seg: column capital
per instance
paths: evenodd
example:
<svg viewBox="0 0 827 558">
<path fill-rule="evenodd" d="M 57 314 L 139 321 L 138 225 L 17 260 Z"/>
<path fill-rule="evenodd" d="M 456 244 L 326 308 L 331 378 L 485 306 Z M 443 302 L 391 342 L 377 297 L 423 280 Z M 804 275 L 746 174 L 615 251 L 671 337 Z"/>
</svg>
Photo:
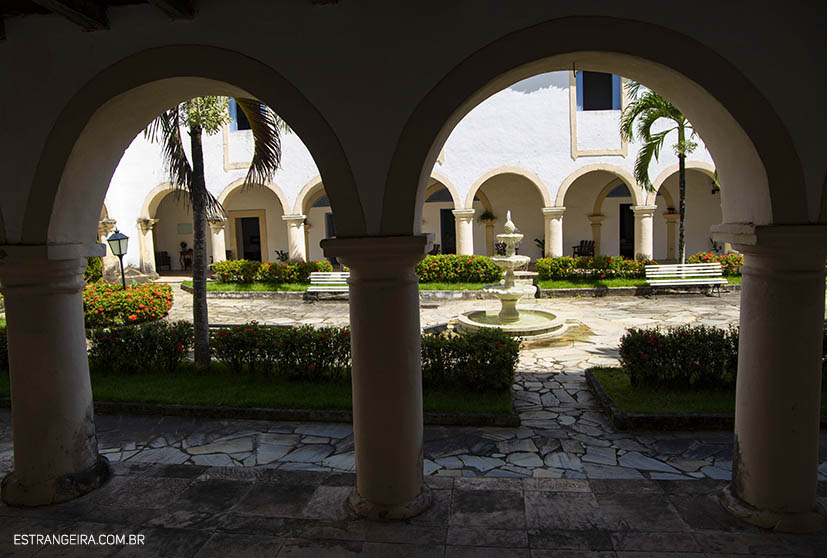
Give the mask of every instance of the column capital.
<svg viewBox="0 0 827 558">
<path fill-rule="evenodd" d="M 222 218 L 213 218 L 208 220 L 208 224 L 210 228 L 213 232 L 219 232 L 225 228 L 227 224 L 226 220 Z"/>
<path fill-rule="evenodd" d="M 655 205 L 641 205 L 639 206 L 632 206 L 631 210 L 632 209 L 636 216 L 650 216 L 654 215 L 655 210 L 659 207 Z"/>
<path fill-rule="evenodd" d="M 786 253 L 792 251 L 816 254 L 818 258 L 824 258 L 824 253 L 827 249 L 827 225 L 762 225 L 729 223 L 712 226 L 712 235 L 714 240 L 733 243 L 739 251 L 757 253 L 761 252 L 768 253 L 775 251 Z"/>
<path fill-rule="evenodd" d="M 98 228 L 99 235 L 105 235 L 107 236 L 113 232 L 116 226 L 117 221 L 113 219 L 104 219 L 99 221 Z"/>
<path fill-rule="evenodd" d="M 600 225 L 606 219 L 605 215 L 600 214 L 596 214 L 594 215 L 588 215 L 587 217 L 591 224 L 594 225 Z"/>
<path fill-rule="evenodd" d="M 543 207 L 542 210 L 543 215 L 546 220 L 555 218 L 559 218 L 563 216 L 566 210 L 566 207 Z"/>
<path fill-rule="evenodd" d="M 301 224 L 298 222 L 303 222 L 308 216 L 301 214 L 287 214 L 282 216 L 282 220 L 287 222 L 291 224 Z"/>
<path fill-rule="evenodd" d="M 353 273 L 383 278 L 397 277 L 402 270 L 409 270 L 413 275 L 413 266 L 425 256 L 426 236 L 422 235 L 415 236 L 377 236 L 346 238 L 331 238 L 322 240 L 320 244 L 326 257 L 335 257 L 352 269 Z"/>
<path fill-rule="evenodd" d="M 145 233 L 151 231 L 154 227 L 159 221 L 158 219 L 142 218 L 138 218 L 136 222 L 140 231 Z"/>
<path fill-rule="evenodd" d="M 664 213 L 663 216 L 666 223 L 676 223 L 678 222 L 680 217 L 679 213 Z"/>
<path fill-rule="evenodd" d="M 456 209 L 452 210 L 454 216 L 457 220 L 464 221 L 468 221 L 472 220 L 475 213 L 475 209 L 471 208 L 471 209 L 464 208 L 460 209 Z"/>
<path fill-rule="evenodd" d="M 80 292 L 86 284 L 83 278 L 87 257 L 99 257 L 105 254 L 105 246 L 101 244 L 85 245 L 42 245 L 28 246 L 14 245 L 0 246 L 0 280 L 3 294 L 38 295 L 56 293 L 69 293 Z"/>
</svg>

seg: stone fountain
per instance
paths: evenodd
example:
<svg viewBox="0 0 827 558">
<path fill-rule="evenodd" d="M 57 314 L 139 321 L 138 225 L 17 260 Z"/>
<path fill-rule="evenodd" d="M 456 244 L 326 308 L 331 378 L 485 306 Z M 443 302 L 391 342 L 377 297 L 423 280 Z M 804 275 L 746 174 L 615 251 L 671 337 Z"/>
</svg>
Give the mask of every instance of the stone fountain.
<svg viewBox="0 0 827 558">
<path fill-rule="evenodd" d="M 561 334 L 565 329 L 564 321 L 550 312 L 536 308 L 518 310 L 517 303 L 522 297 L 535 295 L 537 287 L 532 285 L 516 284 L 514 270 L 525 265 L 530 261 L 530 257 L 516 254 L 516 246 L 525 235 L 518 232 L 508 211 L 503 234 L 496 235 L 497 240 L 505 244 L 505 256 L 495 256 L 491 258 L 494 263 L 505 270 L 504 278 L 501 283 L 486 286 L 481 290 L 495 295 L 501 302 L 500 312 L 479 310 L 464 313 L 458 317 L 457 331 L 462 332 L 472 332 L 484 328 L 499 328 L 510 335 L 524 337 L 528 340 L 538 340 Z"/>
</svg>

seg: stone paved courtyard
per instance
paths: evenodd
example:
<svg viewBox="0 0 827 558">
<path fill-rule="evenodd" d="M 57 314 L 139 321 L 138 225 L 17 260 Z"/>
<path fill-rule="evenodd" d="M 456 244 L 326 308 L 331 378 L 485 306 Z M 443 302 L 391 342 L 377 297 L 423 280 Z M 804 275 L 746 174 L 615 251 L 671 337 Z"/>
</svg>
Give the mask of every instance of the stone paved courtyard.
<svg viewBox="0 0 827 558">
<path fill-rule="evenodd" d="M 377 524 L 348 518 L 342 503 L 353 481 L 354 457 L 351 425 L 336 423 L 287 423 L 99 414 L 96 418 L 99 446 L 119 474 L 103 489 L 76 502 L 29 512 L 0 507 L 1 544 L 24 527 L 32 532 L 94 530 L 146 533 L 154 547 L 125 547 L 119 555 L 230 556 L 569 556 L 658 556 L 680 550 L 675 556 L 726 556 L 744 554 L 825 556 L 826 536 L 793 537 L 767 534 L 723 515 L 714 498 L 731 474 L 732 432 L 616 432 L 594 402 L 585 384 L 584 370 L 595 365 L 616 363 L 618 340 L 627 327 L 692 323 L 718 325 L 737 323 L 739 294 L 716 296 L 620 297 L 540 300 L 535 303 L 562 315 L 570 325 L 569 333 L 549 346 L 523 349 L 514 388 L 514 406 L 523 424 L 518 428 L 425 427 L 425 473 L 436 495 L 434 507 L 422 517 L 398 524 Z M 254 319 L 266 323 L 347 324 L 347 302 L 319 302 L 210 299 L 210 320 L 216 323 L 241 323 Z M 422 326 L 443 323 L 472 308 L 496 308 L 497 301 L 450 301 L 423 305 Z M 0 413 L 0 468 L 5 474 L 13 462 L 9 412 Z M 191 310 L 190 296 L 176 287 L 172 319 L 187 318 Z M 827 434 L 822 434 L 819 480 L 827 481 Z M 32 556 L 32 547 L 14 547 L 15 555 Z M 827 504 L 827 483 L 820 483 L 820 501 Z M 96 548 L 93 555 L 105 556 L 115 549 Z M 56 555 L 57 546 L 36 555 Z"/>
</svg>

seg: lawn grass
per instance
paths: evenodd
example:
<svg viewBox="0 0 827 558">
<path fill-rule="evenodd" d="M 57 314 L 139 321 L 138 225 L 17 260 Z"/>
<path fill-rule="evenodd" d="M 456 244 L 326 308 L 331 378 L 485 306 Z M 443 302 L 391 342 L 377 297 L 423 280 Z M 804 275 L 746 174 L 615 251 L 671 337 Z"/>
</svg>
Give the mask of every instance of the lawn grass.
<svg viewBox="0 0 827 558">
<path fill-rule="evenodd" d="M 310 284 L 303 283 L 283 283 L 261 282 L 242 283 L 207 281 L 207 292 L 225 291 L 248 292 L 283 291 L 306 291 Z M 485 283 L 419 283 L 420 290 L 478 290 L 487 284 Z M 182 285 L 192 288 L 192 281 L 182 281 Z"/>
<path fill-rule="evenodd" d="M 623 413 L 643 413 L 676 414 L 680 413 L 731 414 L 735 413 L 735 390 L 697 390 L 687 391 L 665 390 L 643 387 L 632 387 L 628 375 L 619 368 L 600 367 L 591 370 L 604 390 Z M 827 392 L 823 387 L 821 408 L 823 414 L 827 414 Z"/>
<path fill-rule="evenodd" d="M 453 283 L 433 282 L 431 283 L 419 283 L 419 290 L 480 290 L 489 283 Z"/>
<path fill-rule="evenodd" d="M 289 381 L 269 376 L 240 376 L 232 374 L 221 363 L 214 363 L 209 374 L 196 375 L 190 363 L 174 374 L 160 373 L 128 375 L 109 373 L 93 373 L 91 377 L 93 396 L 96 401 L 196 405 L 224 407 L 351 410 L 351 384 L 349 380 L 337 382 L 307 382 Z M 424 411 L 429 412 L 451 412 L 512 414 L 510 389 L 500 393 L 478 393 L 464 389 L 442 389 L 424 390 Z M 0 397 L 9 397 L 9 373 L 4 371 L 0 373 Z"/>
<path fill-rule="evenodd" d="M 538 282 L 541 289 L 560 289 L 583 288 L 633 287 L 646 286 L 646 279 L 612 278 L 608 279 L 573 278 L 565 280 L 543 280 Z M 726 277 L 728 284 L 741 284 L 741 276 L 733 276 L 731 277 Z"/>
<path fill-rule="evenodd" d="M 4 317 L 0 317 L 0 329 L 5 329 L 6 327 L 6 320 Z"/>
</svg>

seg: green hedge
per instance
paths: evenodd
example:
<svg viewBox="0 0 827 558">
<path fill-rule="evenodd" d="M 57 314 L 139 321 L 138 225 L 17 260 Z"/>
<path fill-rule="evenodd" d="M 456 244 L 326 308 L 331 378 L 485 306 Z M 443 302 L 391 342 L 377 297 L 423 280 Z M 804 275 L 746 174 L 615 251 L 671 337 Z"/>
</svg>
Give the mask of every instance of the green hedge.
<svg viewBox="0 0 827 558">
<path fill-rule="evenodd" d="M 131 326 L 129 325 L 89 330 L 89 362 L 91 371 L 116 371 L 128 374 L 145 373 L 156 371 L 174 372 L 188 354 L 193 344 L 193 325 L 185 321 L 170 322 L 163 320 Z"/>
<path fill-rule="evenodd" d="M 316 271 L 321 272 L 332 272 L 332 266 L 328 261 L 290 262 L 263 262 L 242 260 L 228 260 L 212 264 L 213 271 L 221 282 L 233 282 L 246 283 L 256 281 L 283 283 L 309 283 L 309 273 Z"/>
<path fill-rule="evenodd" d="M 621 365 L 629 375 L 632 386 L 685 389 L 694 388 L 721 388 L 728 389 L 734 386 L 737 373 L 739 330 L 735 326 L 728 329 L 704 326 L 680 326 L 664 330 L 657 328 L 630 329 L 620 340 L 619 351 Z"/>
<path fill-rule="evenodd" d="M 423 385 L 428 386 L 455 386 L 477 391 L 502 391 L 510 388 L 514 381 L 514 372 L 519 356 L 520 344 L 518 340 L 507 335 L 498 329 L 483 329 L 478 332 L 459 336 L 446 334 L 432 335 L 422 335 L 422 363 Z"/>
<path fill-rule="evenodd" d="M 490 283 L 499 281 L 502 277 L 504 271 L 495 264 L 486 256 L 446 254 L 444 255 L 428 255 L 416 265 L 416 272 L 421 283 L 433 282 L 456 283 Z"/>
<path fill-rule="evenodd" d="M 125 290 L 120 285 L 105 283 L 101 281 L 85 286 L 83 299 L 86 328 L 108 327 L 123 324 L 132 325 L 161 319 L 167 315 L 172 306 L 173 298 L 172 289 L 169 285 L 157 283 L 149 283 L 133 285 L 128 285 Z"/>
<path fill-rule="evenodd" d="M 543 258 L 536 260 L 535 266 L 539 280 L 554 280 L 578 278 L 592 278 L 596 279 L 613 278 L 641 278 L 645 276 L 645 266 L 657 263 L 650 260 L 630 260 L 620 256 L 604 256 L 600 255 L 593 257 L 573 257 Z"/>
<path fill-rule="evenodd" d="M 687 263 L 713 263 L 718 262 L 722 264 L 722 271 L 724 276 L 740 276 L 743 263 L 743 254 L 719 254 L 712 252 L 701 252 L 693 255 L 687 259 Z"/>
<path fill-rule="evenodd" d="M 84 273 L 84 278 L 87 283 L 93 283 L 99 281 L 102 277 L 102 259 L 98 257 L 87 258 L 87 264 Z"/>
</svg>

